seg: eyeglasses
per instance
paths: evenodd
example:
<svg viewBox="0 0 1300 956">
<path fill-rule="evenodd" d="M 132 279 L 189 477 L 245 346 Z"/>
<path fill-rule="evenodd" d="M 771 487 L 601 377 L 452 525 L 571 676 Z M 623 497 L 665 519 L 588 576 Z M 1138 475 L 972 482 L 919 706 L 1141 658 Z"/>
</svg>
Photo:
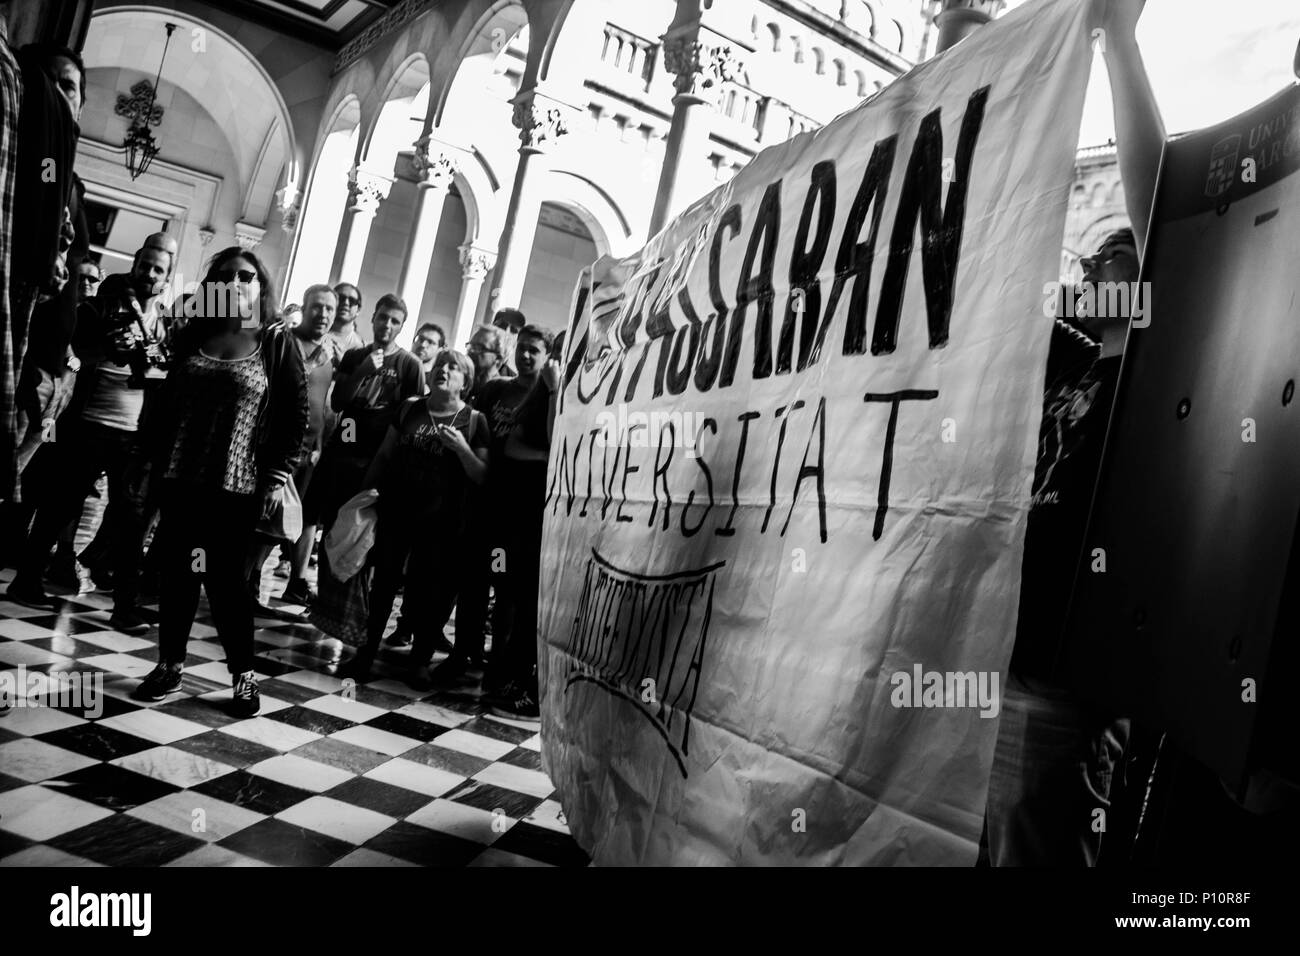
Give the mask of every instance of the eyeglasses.
<svg viewBox="0 0 1300 956">
<path fill-rule="evenodd" d="M 466 347 L 466 353 L 470 355 L 479 354 L 496 354 L 496 350 L 484 347 L 475 343 L 469 343 Z"/>
<path fill-rule="evenodd" d="M 340 305 L 350 305 L 358 307 L 360 306 L 361 302 L 360 298 L 358 297 L 339 295 L 338 300 Z"/>
<path fill-rule="evenodd" d="M 250 285 L 258 281 L 258 277 L 256 271 L 240 269 L 218 273 L 215 278 L 219 281 L 228 283 L 237 280 L 245 285 Z"/>
</svg>

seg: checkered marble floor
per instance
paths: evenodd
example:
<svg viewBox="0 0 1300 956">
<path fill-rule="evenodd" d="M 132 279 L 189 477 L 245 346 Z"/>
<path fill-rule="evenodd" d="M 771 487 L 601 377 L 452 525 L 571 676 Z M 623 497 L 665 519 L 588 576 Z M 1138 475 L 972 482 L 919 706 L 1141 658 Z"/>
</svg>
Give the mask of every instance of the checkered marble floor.
<svg viewBox="0 0 1300 956">
<path fill-rule="evenodd" d="M 589 859 L 570 837 L 551 782 L 541 770 L 538 725 L 487 716 L 475 687 L 426 694 L 412 690 L 396 678 L 405 651 L 385 648 L 372 681 L 350 688 L 332 674 L 349 652 L 305 623 L 259 617 L 255 643 L 263 709 L 255 719 L 238 719 L 225 712 L 231 681 L 204 603 L 191 638 L 182 692 L 157 705 L 134 702 L 128 694 L 155 663 L 156 631 L 134 638 L 109 628 L 110 596 L 92 592 L 65 598 L 56 613 L 29 609 L 0 599 L 0 670 L 32 674 L 54 671 L 103 672 L 102 713 L 44 707 L 16 707 L 0 718 L 0 866 L 447 866 L 586 865 Z M 12 571 L 1 571 L 0 586 L 7 586 Z"/>
</svg>

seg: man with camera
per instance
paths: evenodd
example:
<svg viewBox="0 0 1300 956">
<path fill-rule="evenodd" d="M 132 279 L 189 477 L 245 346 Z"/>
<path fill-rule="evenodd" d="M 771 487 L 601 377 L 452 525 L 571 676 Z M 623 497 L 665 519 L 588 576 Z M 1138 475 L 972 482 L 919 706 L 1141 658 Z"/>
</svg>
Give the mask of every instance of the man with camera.
<svg viewBox="0 0 1300 956">
<path fill-rule="evenodd" d="M 43 588 L 42 574 L 49 551 L 63 527 L 79 513 L 88 491 L 101 473 L 107 473 L 110 500 L 105 518 L 111 529 L 114 599 L 113 628 L 126 633 L 141 633 L 149 627 L 136 612 L 139 566 L 144 534 L 143 499 L 131 476 L 139 474 L 137 436 L 149 392 L 165 377 L 168 358 L 160 297 L 171 274 L 177 247 L 175 240 L 165 233 L 150 234 L 135 255 L 130 273 L 105 277 L 95 298 L 81 304 L 73 344 L 82 365 L 70 409 L 46 438 L 40 454 L 51 457 L 47 471 L 54 479 L 40 493 L 35 519 L 7 598 L 26 606 L 48 608 L 54 604 Z"/>
</svg>

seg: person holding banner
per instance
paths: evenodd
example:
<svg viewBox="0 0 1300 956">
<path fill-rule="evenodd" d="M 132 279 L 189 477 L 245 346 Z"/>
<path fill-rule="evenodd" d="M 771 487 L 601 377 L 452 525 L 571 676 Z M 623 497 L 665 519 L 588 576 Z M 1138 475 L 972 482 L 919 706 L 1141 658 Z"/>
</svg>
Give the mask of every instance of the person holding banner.
<svg viewBox="0 0 1300 956">
<path fill-rule="evenodd" d="M 1099 712 L 1078 698 L 1056 664 L 1076 568 L 1085 546 L 1085 534 L 1130 318 L 1131 299 L 1127 308 L 1108 315 L 1105 308 L 1071 308 L 1055 320 L 1049 352 L 1038 456 L 1025 541 L 1018 624 L 994 755 L 979 863 L 997 866 L 1091 866 L 1096 864 L 1105 828 L 1096 825 L 1111 808 L 1111 784 L 1128 742 L 1129 720 Z M 1082 260 L 1084 275 L 1078 301 L 1098 301 L 1095 292 L 1109 283 L 1136 284 L 1165 133 L 1136 42 L 1135 29 L 1145 0 L 1110 0 L 1105 9 L 1106 57 L 1114 101 L 1118 155 L 1132 227 L 1108 235 L 1095 254 Z"/>
</svg>

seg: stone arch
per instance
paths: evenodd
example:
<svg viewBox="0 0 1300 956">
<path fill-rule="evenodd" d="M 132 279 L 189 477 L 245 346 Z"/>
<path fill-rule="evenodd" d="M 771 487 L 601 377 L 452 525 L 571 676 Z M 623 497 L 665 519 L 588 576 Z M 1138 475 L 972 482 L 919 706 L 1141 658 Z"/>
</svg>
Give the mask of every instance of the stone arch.
<svg viewBox="0 0 1300 956">
<path fill-rule="evenodd" d="M 392 72 L 377 103 L 378 107 L 372 115 L 360 138 L 358 159 L 363 160 L 368 156 L 377 132 L 409 119 L 411 115 L 423 115 L 427 107 L 427 102 L 422 104 L 417 101 L 423 96 L 427 100 L 429 81 L 429 61 L 422 52 L 415 52 L 405 56 Z M 404 146 L 409 147 L 419 135 L 419 125 L 417 120 L 414 134 Z M 392 170 L 383 170 L 387 174 Z"/>
<path fill-rule="evenodd" d="M 328 279 L 337 237 L 338 225 L 342 218 L 347 197 L 347 175 L 353 163 L 362 120 L 360 98 L 354 93 L 348 93 L 333 109 L 322 126 L 303 201 L 303 209 L 298 222 L 288 276 L 283 289 L 283 302 L 296 301 L 307 286 Z"/>
</svg>

